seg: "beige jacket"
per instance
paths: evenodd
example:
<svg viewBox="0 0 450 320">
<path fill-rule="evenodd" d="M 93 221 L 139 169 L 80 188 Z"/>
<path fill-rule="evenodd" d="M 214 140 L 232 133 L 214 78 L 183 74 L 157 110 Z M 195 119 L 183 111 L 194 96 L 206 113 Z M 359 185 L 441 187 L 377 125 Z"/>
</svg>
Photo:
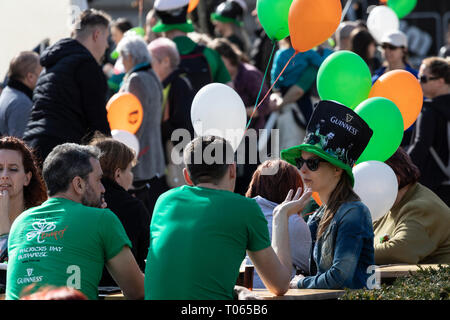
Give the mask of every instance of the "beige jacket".
<svg viewBox="0 0 450 320">
<path fill-rule="evenodd" d="M 450 209 L 442 200 L 429 189 L 419 183 L 417 183 L 411 186 L 401 201 L 382 217 L 374 222 L 374 233 L 375 263 L 379 265 L 382 264 L 395 264 L 399 263 L 416 264 L 450 263 Z"/>
</svg>

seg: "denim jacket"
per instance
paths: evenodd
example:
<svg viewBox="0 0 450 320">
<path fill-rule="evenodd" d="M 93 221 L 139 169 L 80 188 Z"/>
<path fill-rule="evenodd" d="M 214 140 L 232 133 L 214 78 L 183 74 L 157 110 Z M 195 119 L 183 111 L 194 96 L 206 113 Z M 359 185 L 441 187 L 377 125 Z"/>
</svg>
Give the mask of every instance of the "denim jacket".
<svg viewBox="0 0 450 320">
<path fill-rule="evenodd" d="M 371 274 L 368 270 L 369 266 L 374 265 L 374 248 L 373 241 L 374 235 L 370 212 L 362 202 L 359 201 L 355 202 L 349 202 L 340 206 L 326 230 L 320 239 L 315 242 L 313 256 L 317 266 L 317 275 L 306 277 L 298 282 L 298 288 L 333 289 L 339 289 L 344 288 L 357 289 L 367 287 L 367 280 Z M 317 228 L 324 211 L 321 207 L 308 221 L 313 239 L 315 239 Z"/>
</svg>

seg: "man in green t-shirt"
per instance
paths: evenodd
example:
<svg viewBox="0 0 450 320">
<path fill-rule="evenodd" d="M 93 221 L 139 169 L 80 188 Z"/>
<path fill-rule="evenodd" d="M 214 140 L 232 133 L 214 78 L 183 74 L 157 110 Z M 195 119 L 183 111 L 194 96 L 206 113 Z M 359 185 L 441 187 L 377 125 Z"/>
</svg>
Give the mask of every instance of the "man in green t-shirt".
<svg viewBox="0 0 450 320">
<path fill-rule="evenodd" d="M 289 271 L 292 265 L 288 236 L 288 217 L 302 209 L 309 199 L 311 192 L 305 192 L 301 198 L 299 192 L 292 198 L 292 191 L 284 203 L 276 208 L 274 212 L 272 246 L 270 240 L 266 219 L 255 201 L 233 193 L 236 177 L 236 165 L 234 161 L 234 153 L 229 143 L 217 136 L 197 137 L 187 145 L 184 152 L 184 175 L 187 185 L 173 189 L 160 196 L 155 206 L 150 229 L 150 244 L 145 273 L 145 298 L 151 300 L 217 300 L 233 299 L 233 291 L 239 272 L 239 268 L 247 252 L 267 288 L 277 295 L 283 295 L 287 290 L 291 275 Z"/>
<path fill-rule="evenodd" d="M 152 29 L 152 32 L 161 33 L 166 37 L 174 41 L 181 56 L 181 61 L 180 65 L 186 72 L 188 77 L 192 84 L 195 93 L 203 86 L 209 83 L 214 82 L 222 83 L 226 84 L 231 83 L 231 77 L 220 56 L 216 51 L 205 46 L 200 46 L 186 35 L 194 30 L 192 22 L 186 18 L 189 0 L 156 0 L 154 6 L 156 14 L 160 20 Z M 205 60 L 206 67 L 203 65 L 202 60 Z"/>
<path fill-rule="evenodd" d="M 144 295 L 144 278 L 130 250 L 131 244 L 120 221 L 114 213 L 104 208 L 106 204 L 103 199 L 104 188 L 101 182 L 102 172 L 99 160 L 100 151 L 95 147 L 68 143 L 55 147 L 43 163 L 43 174 L 48 190 L 49 199 L 41 205 L 23 212 L 14 222 L 11 228 L 8 245 L 9 257 L 7 272 L 6 299 L 18 299 L 27 292 L 27 286 L 33 285 L 35 289 L 47 286 L 72 287 L 81 291 L 90 299 L 98 299 L 98 286 L 105 263 L 111 274 L 123 291 L 125 296 L 130 299 L 142 299 Z"/>
</svg>

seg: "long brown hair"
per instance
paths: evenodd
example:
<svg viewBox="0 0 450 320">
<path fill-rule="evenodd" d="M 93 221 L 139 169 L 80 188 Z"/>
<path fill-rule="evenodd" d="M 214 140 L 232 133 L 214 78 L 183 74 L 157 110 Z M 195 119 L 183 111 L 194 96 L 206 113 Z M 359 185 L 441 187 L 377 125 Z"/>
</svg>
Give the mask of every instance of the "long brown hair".
<svg viewBox="0 0 450 320">
<path fill-rule="evenodd" d="M 21 154 L 25 173 L 32 173 L 31 179 L 29 184 L 23 188 L 25 209 L 37 206 L 47 200 L 47 194 L 46 187 L 44 182 L 36 159 L 32 151 L 22 140 L 12 136 L 5 136 L 0 139 L 0 149 L 4 149 L 17 151 Z"/>
<path fill-rule="evenodd" d="M 246 197 L 251 198 L 258 196 L 258 195 L 268 200 L 279 204 L 283 202 L 290 189 L 296 191 L 299 186 L 303 189 L 303 182 L 300 174 L 297 168 L 285 161 L 277 159 L 278 160 L 267 160 L 260 165 L 254 173 L 248 189 L 245 195 Z M 276 170 L 276 173 L 264 175 L 262 171 L 273 172 L 272 170 Z"/>
<path fill-rule="evenodd" d="M 360 201 L 359 197 L 353 190 L 351 181 L 349 176 L 343 171 L 339 181 L 335 188 L 331 194 L 326 206 L 324 214 L 319 224 L 317 234 L 317 240 L 321 237 L 331 222 L 335 214 L 341 205 L 347 202 L 356 201 Z"/>
</svg>

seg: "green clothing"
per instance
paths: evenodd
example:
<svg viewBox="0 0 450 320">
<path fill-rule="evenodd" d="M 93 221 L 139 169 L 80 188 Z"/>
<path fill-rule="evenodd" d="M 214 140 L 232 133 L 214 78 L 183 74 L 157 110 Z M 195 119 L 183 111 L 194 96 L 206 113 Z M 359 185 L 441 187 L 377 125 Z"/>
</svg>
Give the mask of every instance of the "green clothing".
<svg viewBox="0 0 450 320">
<path fill-rule="evenodd" d="M 145 300 L 194 300 L 233 299 L 233 289 L 239 274 L 239 268 L 246 254 L 246 250 L 257 251 L 267 248 L 271 245 L 266 219 L 256 201 L 228 191 L 198 187 L 182 186 L 162 194 L 156 203 L 150 229 L 150 244 L 145 273 Z"/>
<path fill-rule="evenodd" d="M 402 200 L 396 205 L 389 212 L 379 219 L 374 222 L 374 232 L 375 264 L 395 264 L 399 263 L 414 264 L 427 264 L 450 263 L 450 209 L 442 200 L 429 189 L 417 182 L 406 192 Z"/>
<path fill-rule="evenodd" d="M 118 217 L 108 209 L 88 207 L 76 202 L 61 198 L 51 198 L 40 206 L 32 208 L 22 213 L 14 222 L 11 228 L 9 239 L 9 259 L 7 273 L 6 299 L 19 299 L 23 289 L 32 283 L 39 287 L 49 285 L 58 287 L 63 286 L 70 286 L 78 289 L 90 299 L 98 299 L 98 286 L 105 262 L 116 256 L 125 246 L 132 246 Z"/>
<path fill-rule="evenodd" d="M 213 82 L 226 83 L 232 81 L 228 71 L 225 66 L 220 55 L 216 51 L 209 48 L 205 46 L 203 53 L 210 67 Z M 181 56 L 189 54 L 194 50 L 197 45 L 193 40 L 186 36 L 178 36 L 173 39 Z"/>
</svg>

